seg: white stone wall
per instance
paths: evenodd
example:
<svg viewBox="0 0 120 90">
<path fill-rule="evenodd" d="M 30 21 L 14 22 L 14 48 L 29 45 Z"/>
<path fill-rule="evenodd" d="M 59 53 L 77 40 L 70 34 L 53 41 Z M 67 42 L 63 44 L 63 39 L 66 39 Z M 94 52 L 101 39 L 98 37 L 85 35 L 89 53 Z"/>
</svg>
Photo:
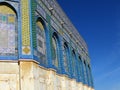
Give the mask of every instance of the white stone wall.
<svg viewBox="0 0 120 90">
<path fill-rule="evenodd" d="M 0 62 L 0 90 L 20 90 L 19 87 L 19 70 L 18 63 L 14 62 L 10 63 L 12 62 Z"/>
<path fill-rule="evenodd" d="M 70 79 L 66 76 L 64 75 L 60 75 L 56 74 L 56 72 L 54 70 L 50 69 L 46 69 L 42 67 L 41 67 L 36 63 L 32 61 L 22 61 L 16 62 L 8 61 L 10 62 L 6 61 L 7 62 L 3 61 L 1 62 L 0 63 L 0 90 L 93 90 L 93 89 L 87 86 L 82 84 L 83 83 L 77 83 L 74 79 Z"/>
</svg>

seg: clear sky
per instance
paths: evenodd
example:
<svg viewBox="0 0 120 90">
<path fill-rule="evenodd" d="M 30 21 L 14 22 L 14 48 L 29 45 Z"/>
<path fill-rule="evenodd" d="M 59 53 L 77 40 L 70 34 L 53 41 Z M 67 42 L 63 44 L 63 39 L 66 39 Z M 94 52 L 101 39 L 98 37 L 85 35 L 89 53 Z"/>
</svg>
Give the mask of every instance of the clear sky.
<svg viewBox="0 0 120 90">
<path fill-rule="evenodd" d="M 92 70 L 93 75 L 94 79 L 94 85 L 96 90 L 120 90 L 120 0 L 57 0 L 63 9 L 74 25 L 78 30 L 87 43 L 91 60 Z"/>
</svg>

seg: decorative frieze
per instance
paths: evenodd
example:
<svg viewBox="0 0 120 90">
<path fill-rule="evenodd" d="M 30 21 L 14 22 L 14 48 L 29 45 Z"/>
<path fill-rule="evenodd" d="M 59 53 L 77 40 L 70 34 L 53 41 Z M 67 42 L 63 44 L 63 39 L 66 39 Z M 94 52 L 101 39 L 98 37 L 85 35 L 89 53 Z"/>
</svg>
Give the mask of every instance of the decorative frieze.
<svg viewBox="0 0 120 90">
<path fill-rule="evenodd" d="M 42 15 L 40 16 L 43 16 L 46 20 L 46 14 L 42 7 L 39 5 L 37 5 L 37 11 L 41 13 L 38 13 Z"/>
<path fill-rule="evenodd" d="M 59 28 L 56 23 L 52 20 L 51 19 L 51 24 L 53 28 L 57 31 L 59 30 Z"/>
<path fill-rule="evenodd" d="M 66 34 L 64 32 L 63 37 L 67 42 L 71 42 L 70 41 Z"/>
</svg>

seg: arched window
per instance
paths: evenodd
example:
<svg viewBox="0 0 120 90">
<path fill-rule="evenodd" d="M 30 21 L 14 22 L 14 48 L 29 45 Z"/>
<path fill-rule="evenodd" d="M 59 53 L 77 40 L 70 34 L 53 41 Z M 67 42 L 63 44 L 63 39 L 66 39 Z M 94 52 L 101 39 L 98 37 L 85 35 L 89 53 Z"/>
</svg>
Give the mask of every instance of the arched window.
<svg viewBox="0 0 120 90">
<path fill-rule="evenodd" d="M 78 62 L 79 66 L 78 69 L 80 73 L 79 79 L 81 80 L 79 81 L 83 81 L 84 80 L 84 76 L 83 72 L 84 74 L 83 70 L 84 72 L 83 68 L 81 56 L 79 56 L 79 64 Z"/>
<path fill-rule="evenodd" d="M 87 66 L 85 60 L 84 63 L 84 68 L 85 80 L 85 84 L 88 84 L 88 80 L 89 82 L 88 77 L 88 71 Z"/>
<path fill-rule="evenodd" d="M 64 61 L 63 61 L 65 69 L 65 72 L 68 73 L 69 73 L 69 51 L 67 43 L 64 43 L 64 47 L 62 48 L 64 48 L 63 53 L 63 57 Z"/>
<path fill-rule="evenodd" d="M 90 85 L 89 76 L 89 71 L 87 63 L 85 66 L 86 66 L 86 72 L 87 80 L 87 84 Z"/>
<path fill-rule="evenodd" d="M 37 22 L 36 20 L 36 24 L 37 38 L 37 52 L 38 50 L 37 55 L 39 59 L 41 64 L 46 64 L 46 41 L 45 34 L 44 25 L 43 25 L 41 20 L 38 18 Z"/>
<path fill-rule="evenodd" d="M 58 37 L 56 33 L 53 33 L 52 40 L 52 56 L 53 64 L 57 69 L 58 67 L 58 62 L 59 56 L 58 58 L 59 52 L 58 39 Z"/>
<path fill-rule="evenodd" d="M 76 64 L 75 63 L 76 57 L 74 49 L 72 52 L 72 65 L 73 77 L 77 76 L 76 75 Z"/>
<path fill-rule="evenodd" d="M 16 55 L 18 51 L 17 46 L 18 39 L 17 38 L 17 16 L 15 11 L 14 8 L 10 5 L 6 3 L 0 3 L 0 54 L 4 56 L 5 55 Z"/>
<path fill-rule="evenodd" d="M 88 68 L 89 78 L 89 85 L 92 86 L 93 82 L 92 83 L 92 78 L 90 66 L 88 64 Z"/>
</svg>

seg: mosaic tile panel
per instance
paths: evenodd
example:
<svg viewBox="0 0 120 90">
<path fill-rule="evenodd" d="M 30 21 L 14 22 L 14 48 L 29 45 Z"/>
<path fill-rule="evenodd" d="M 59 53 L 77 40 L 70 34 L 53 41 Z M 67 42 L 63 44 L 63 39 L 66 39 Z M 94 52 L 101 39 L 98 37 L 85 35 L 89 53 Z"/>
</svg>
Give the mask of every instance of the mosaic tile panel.
<svg viewBox="0 0 120 90">
<path fill-rule="evenodd" d="M 37 11 L 39 11 L 42 16 L 46 19 L 46 14 L 43 8 L 39 5 L 37 5 Z"/>
<path fill-rule="evenodd" d="M 16 17 L 14 12 L 8 7 L 3 5 L 4 6 L 0 6 L 0 54 L 4 55 L 9 54 L 15 54 L 16 51 L 15 50 L 16 46 L 17 48 L 16 43 L 17 43 L 15 39 L 16 38 L 15 33 L 16 35 L 15 30 L 15 21 Z M 3 13 L 1 9 L 3 9 L 4 7 Z"/>
<path fill-rule="evenodd" d="M 76 57 L 74 52 L 72 50 L 72 65 L 73 69 L 72 67 L 73 73 L 74 78 L 76 75 L 76 70 L 75 61 Z"/>
<path fill-rule="evenodd" d="M 15 16 L 15 13 L 11 8 L 6 5 L 0 5 L 0 13 L 5 15 L 6 14 L 14 14 Z"/>
<path fill-rule="evenodd" d="M 42 61 L 39 63 L 45 64 L 46 60 L 45 62 L 46 58 L 46 43 L 45 34 L 44 27 L 40 21 L 37 21 L 36 27 L 37 35 L 37 47 L 38 53 L 37 54 L 38 58 Z"/>
<path fill-rule="evenodd" d="M 65 70 L 68 74 L 68 57 L 69 53 L 68 55 L 68 49 L 66 45 L 64 45 L 63 53 L 63 57 L 64 61 L 63 60 L 64 64 Z"/>
<path fill-rule="evenodd" d="M 0 53 L 15 53 L 15 26 L 14 25 L 0 24 Z"/>
<path fill-rule="evenodd" d="M 30 44 L 30 32 L 29 29 L 30 31 L 29 24 L 29 6 L 28 8 L 29 5 L 27 0 L 26 2 L 23 0 L 21 0 L 22 4 L 22 42 L 23 46 L 29 46 Z"/>
<path fill-rule="evenodd" d="M 31 51 L 29 47 L 30 47 L 30 32 L 29 21 L 30 23 L 29 16 L 29 1 L 27 1 L 21 0 L 22 12 L 22 47 L 23 45 L 22 50 L 23 53 L 21 54 L 28 54 L 26 55 L 30 54 L 30 50 Z"/>
<path fill-rule="evenodd" d="M 35 14 L 35 11 L 37 6 L 37 2 L 36 4 L 35 0 L 31 0 L 31 7 L 32 19 L 32 39 L 33 43 L 32 41 L 33 45 L 33 48 L 36 48 L 37 47 L 37 43 L 35 42 L 37 42 L 36 35 L 36 17 L 34 17 L 38 15 Z"/>
<path fill-rule="evenodd" d="M 25 54 L 30 55 L 31 54 L 30 47 L 31 46 L 23 46 L 22 49 L 22 54 Z"/>
<path fill-rule="evenodd" d="M 51 22 L 52 27 L 54 27 L 54 29 L 58 31 L 59 29 L 59 28 L 56 23 L 56 21 L 55 23 L 52 19 Z"/>
<path fill-rule="evenodd" d="M 78 69 L 80 74 L 79 78 L 83 83 L 84 79 L 83 69 L 81 57 L 79 57 L 78 64 Z"/>
<path fill-rule="evenodd" d="M 54 64 L 57 68 L 58 66 L 58 57 L 57 44 L 56 37 L 54 37 L 56 36 L 52 37 L 52 50 L 53 62 L 53 66 Z"/>
</svg>

